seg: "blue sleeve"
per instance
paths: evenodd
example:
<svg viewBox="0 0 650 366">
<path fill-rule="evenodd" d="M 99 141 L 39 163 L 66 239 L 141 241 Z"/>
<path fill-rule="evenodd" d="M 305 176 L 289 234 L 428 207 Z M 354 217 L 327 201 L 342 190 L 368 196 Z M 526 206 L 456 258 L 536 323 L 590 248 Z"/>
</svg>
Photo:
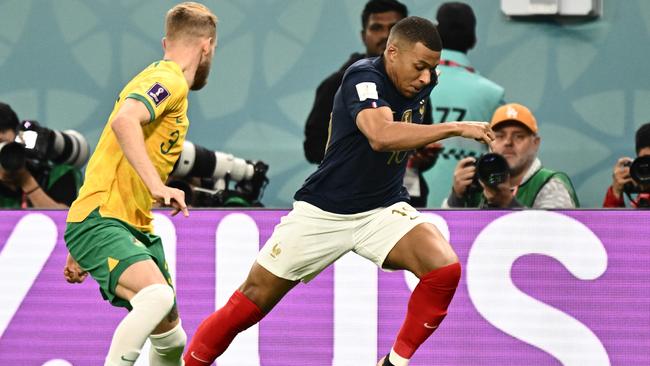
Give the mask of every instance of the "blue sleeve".
<svg viewBox="0 0 650 366">
<path fill-rule="evenodd" d="M 384 92 L 384 81 L 382 77 L 376 73 L 369 71 L 361 71 L 346 75 L 341 85 L 341 92 L 348 112 L 354 122 L 359 112 L 368 108 L 378 108 L 387 105 L 390 109 L 390 104 L 386 102 L 383 96 Z"/>
</svg>

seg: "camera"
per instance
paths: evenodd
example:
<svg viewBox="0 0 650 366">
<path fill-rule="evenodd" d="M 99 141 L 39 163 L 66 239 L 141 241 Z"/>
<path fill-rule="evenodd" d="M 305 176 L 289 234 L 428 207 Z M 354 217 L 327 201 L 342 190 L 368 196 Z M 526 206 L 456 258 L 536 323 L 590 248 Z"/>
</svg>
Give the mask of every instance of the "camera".
<svg viewBox="0 0 650 366">
<path fill-rule="evenodd" d="M 487 186 L 495 188 L 500 184 L 505 182 L 509 179 L 510 171 L 508 163 L 504 157 L 496 153 L 488 153 L 479 157 L 475 162 L 476 170 L 472 183 L 467 187 L 466 194 L 470 195 L 483 191 L 479 181 Z"/>
<path fill-rule="evenodd" d="M 270 166 L 261 161 L 252 161 L 239 158 L 227 153 L 210 150 L 186 140 L 184 143 L 182 152 L 171 174 L 174 179 L 168 184 L 186 191 L 186 200 L 196 207 L 237 207 L 262 206 L 260 201 L 264 189 L 268 183 L 267 173 Z M 192 186 L 186 179 L 200 180 L 200 184 Z M 234 188 L 230 187 L 232 181 L 236 182 Z"/>
<path fill-rule="evenodd" d="M 10 172 L 14 172 L 19 170 L 25 166 L 25 147 L 23 144 L 16 142 L 0 142 L 0 169 L 6 171 Z"/>
<path fill-rule="evenodd" d="M 55 164 L 68 164 L 80 169 L 87 163 L 90 153 L 90 148 L 88 142 L 79 132 L 72 130 L 60 131 L 52 130 L 40 125 L 38 122 L 25 120 L 19 124 L 16 137 L 14 142 L 0 143 L 0 165 L 3 170 L 14 171 L 21 169 L 28 163 L 36 167 L 45 166 L 51 162 Z"/>
<path fill-rule="evenodd" d="M 625 162 L 624 166 L 628 166 L 630 170 L 630 175 L 636 184 L 630 183 L 625 184 L 624 191 L 629 194 L 634 193 L 646 193 L 650 192 L 650 156 L 642 156 L 636 158 L 633 162 Z"/>
</svg>

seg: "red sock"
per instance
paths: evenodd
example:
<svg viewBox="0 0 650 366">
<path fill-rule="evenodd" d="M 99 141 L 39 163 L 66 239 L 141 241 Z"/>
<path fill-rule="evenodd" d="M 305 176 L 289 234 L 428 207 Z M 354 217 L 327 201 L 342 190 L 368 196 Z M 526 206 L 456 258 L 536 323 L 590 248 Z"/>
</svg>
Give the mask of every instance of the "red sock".
<svg viewBox="0 0 650 366">
<path fill-rule="evenodd" d="M 235 291 L 225 306 L 213 313 L 202 321 L 192 339 L 184 356 L 185 366 L 200 366 L 211 365 L 217 357 L 225 351 L 237 334 L 241 332 L 260 321 L 264 316 L 259 307 L 239 291 Z"/>
<path fill-rule="evenodd" d="M 409 300 L 406 318 L 400 330 L 393 348 L 396 353 L 403 358 L 410 359 L 419 346 L 430 336 L 443 320 L 447 313 L 447 309 L 458 285 L 461 273 L 461 267 L 459 263 L 456 263 L 434 270 L 421 277 Z"/>
</svg>

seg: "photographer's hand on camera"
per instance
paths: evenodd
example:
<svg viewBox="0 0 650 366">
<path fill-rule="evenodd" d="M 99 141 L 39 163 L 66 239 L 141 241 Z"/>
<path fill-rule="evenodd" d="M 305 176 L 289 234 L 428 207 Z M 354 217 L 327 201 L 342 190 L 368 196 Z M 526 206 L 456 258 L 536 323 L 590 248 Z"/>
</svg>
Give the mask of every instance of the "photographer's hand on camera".
<svg viewBox="0 0 650 366">
<path fill-rule="evenodd" d="M 635 184 L 630 174 L 630 169 L 629 165 L 632 163 L 633 159 L 628 157 L 623 157 L 618 160 L 613 169 L 612 180 L 612 190 L 616 198 L 621 198 L 623 194 L 624 190 L 624 186 L 629 183 Z"/>
<path fill-rule="evenodd" d="M 517 207 L 521 205 L 517 204 L 513 194 L 513 190 L 508 182 L 501 183 L 495 187 L 492 187 L 483 183 L 480 179 L 479 182 L 483 188 L 483 194 L 486 200 L 488 207 L 497 208 L 504 208 Z"/>
<path fill-rule="evenodd" d="M 29 170 L 24 167 L 16 171 L 10 172 L 0 169 L 0 182 L 5 185 L 15 190 L 19 190 L 23 192 L 24 200 L 27 200 L 33 208 L 67 208 L 67 205 L 56 201 L 45 192 L 34 177 Z"/>
<path fill-rule="evenodd" d="M 476 173 L 476 169 L 475 165 L 476 159 L 473 157 L 467 157 L 459 161 L 454 171 L 452 191 L 455 198 L 459 199 L 463 199 L 466 193 L 467 189 L 471 184 Z"/>
<path fill-rule="evenodd" d="M 5 171 L 0 168 L 0 182 L 9 187 L 16 189 L 20 188 L 26 191 L 25 186 L 28 182 L 28 178 L 32 175 L 24 168 L 17 171 Z"/>
</svg>

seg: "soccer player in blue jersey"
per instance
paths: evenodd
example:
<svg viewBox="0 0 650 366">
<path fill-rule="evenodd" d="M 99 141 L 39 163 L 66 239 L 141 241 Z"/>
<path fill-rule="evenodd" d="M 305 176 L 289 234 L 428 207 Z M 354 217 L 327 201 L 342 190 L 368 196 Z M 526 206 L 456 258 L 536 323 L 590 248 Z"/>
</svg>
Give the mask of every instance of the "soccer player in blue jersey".
<svg viewBox="0 0 650 366">
<path fill-rule="evenodd" d="M 460 278 L 461 271 L 457 255 L 433 224 L 425 222 L 418 212 L 408 204 L 408 194 L 402 184 L 409 153 L 415 149 L 450 136 L 460 136 L 490 143 L 495 136 L 486 122 L 455 122 L 433 125 L 421 125 L 425 102 L 437 81 L 436 67 L 440 58 L 441 42 L 435 27 L 430 21 L 417 17 L 406 17 L 392 28 L 383 56 L 358 61 L 347 70 L 334 100 L 328 145 L 323 161 L 316 172 L 310 176 L 296 194 L 293 210 L 283 218 L 259 254 L 245 282 L 232 296 L 226 305 L 205 319 L 199 327 L 184 357 L 186 366 L 210 365 L 228 346 L 236 335 L 259 321 L 300 281 L 307 282 L 345 253 L 352 251 L 370 260 L 383 269 L 405 269 L 415 274 L 421 280 L 410 297 L 405 320 L 390 353 L 379 361 L 379 365 L 406 366 L 416 350 L 432 333 L 444 318 Z"/>
</svg>

